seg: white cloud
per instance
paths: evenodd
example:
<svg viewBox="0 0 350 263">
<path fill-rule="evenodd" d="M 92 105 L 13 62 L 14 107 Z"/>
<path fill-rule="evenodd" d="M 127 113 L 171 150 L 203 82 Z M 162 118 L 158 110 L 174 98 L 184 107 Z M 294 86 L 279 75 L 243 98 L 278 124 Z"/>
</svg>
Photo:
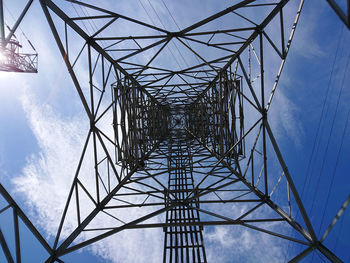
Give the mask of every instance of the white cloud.
<svg viewBox="0 0 350 263">
<path fill-rule="evenodd" d="M 287 138 L 293 141 L 297 147 L 301 147 L 304 139 L 304 127 L 305 123 L 301 123 L 297 117 L 305 113 L 297 104 L 299 94 L 295 94 L 292 86 L 301 85 L 306 81 L 294 73 L 300 66 L 304 59 L 310 60 L 325 57 L 326 53 L 322 48 L 319 41 L 315 37 L 324 8 L 327 8 L 326 4 L 320 5 L 317 9 L 311 7 L 312 3 L 306 2 L 303 7 L 287 59 L 286 64 L 283 71 L 275 94 L 273 100 L 269 116 L 270 123 L 278 141 L 283 141 Z M 291 28 L 294 22 L 296 11 L 300 1 L 291 2 L 290 8 L 286 8 L 284 12 L 285 22 L 285 37 L 289 38 Z M 280 60 L 279 58 L 264 67 L 267 68 L 272 68 L 272 65 L 280 65 Z M 270 83 L 271 87 L 275 79 L 275 75 L 266 79 L 266 83 Z M 277 34 L 274 28 L 273 34 Z"/>
<path fill-rule="evenodd" d="M 56 234 L 57 228 L 73 177 L 87 132 L 86 121 L 81 121 L 85 116 L 77 115 L 69 119 L 60 116 L 47 105 L 38 106 L 35 102 L 35 98 L 27 91 L 22 98 L 22 103 L 31 127 L 40 147 L 40 152 L 29 157 L 23 171 L 23 175 L 15 178 L 14 183 L 18 192 L 25 196 L 31 212 L 31 217 L 40 227 L 45 229 L 47 235 L 52 236 Z M 263 259 L 259 262 L 277 262 L 282 256 L 281 248 L 276 241 L 269 236 L 237 226 L 229 227 L 218 226 L 212 231 L 204 231 L 206 249 L 209 261 L 214 262 L 221 256 L 220 262 L 233 262 L 228 259 L 234 255 L 243 259 L 247 253 L 255 263 L 259 259 Z M 91 252 L 113 262 L 161 262 L 163 245 L 162 238 L 163 233 L 161 229 L 131 230 L 123 231 L 88 247 Z M 66 234 L 73 229 L 75 222 L 75 216 L 71 215 L 66 220 Z M 110 217 L 104 217 L 103 223 L 99 222 L 92 222 L 98 226 L 111 226 L 114 222 Z M 261 243 L 265 246 L 269 245 L 271 253 L 266 253 L 261 249 L 257 249 Z M 84 233 L 78 240 L 90 238 L 90 234 Z M 232 207 L 233 214 L 242 213 L 234 210 L 239 208 Z M 120 212 L 120 216 L 128 217 L 124 212 Z M 129 217 L 141 215 L 137 212 Z M 83 173 L 87 172 L 88 167 L 84 167 Z M 221 249 L 223 253 L 218 254 Z"/>
<path fill-rule="evenodd" d="M 207 249 L 208 262 L 280 262 L 284 257 L 283 251 L 284 251 L 283 247 L 275 240 L 266 234 L 258 233 L 239 226 L 234 226 L 230 227 L 226 226 L 216 226 L 213 232 L 206 234 L 207 240 L 206 238 L 207 243 L 205 244 Z M 268 246 L 268 251 L 265 250 Z M 219 254 L 218 251 L 222 251 Z"/>
<path fill-rule="evenodd" d="M 21 175 L 13 179 L 17 192 L 25 196 L 30 212 L 30 216 L 35 224 L 43 228 L 48 236 L 55 236 L 63 209 L 74 175 L 87 133 L 87 123 L 84 116 L 78 115 L 68 119 L 58 115 L 47 105 L 38 106 L 33 95 L 28 92 L 21 99 L 29 122 L 40 148 L 40 152 L 29 157 Z M 133 230 L 122 232 L 96 243 L 89 247 L 93 253 L 113 262 L 160 262 L 162 254 L 161 230 Z M 66 228 L 65 235 L 72 231 L 76 221 L 75 215 L 69 214 L 66 220 Z M 104 217 L 104 221 L 95 223 L 99 226 L 113 225 L 114 221 L 109 217 Z M 124 212 L 120 212 L 121 216 L 128 217 L 138 216 L 138 213 L 129 215 Z M 79 240 L 88 238 L 92 235 L 85 233 L 80 236 Z M 82 173 L 88 173 L 89 167 L 84 167 Z M 84 208 L 87 212 L 91 207 L 86 203 Z M 87 187 L 91 187 L 92 181 L 86 181 Z"/>
<path fill-rule="evenodd" d="M 286 135 L 294 142 L 296 146 L 300 147 L 302 143 L 304 136 L 304 132 L 302 124 L 298 120 L 298 115 L 301 114 L 301 109 L 299 109 L 297 105 L 282 92 L 280 91 L 276 93 L 270 114 L 270 123 L 275 134 L 279 141 L 283 141 L 283 138 L 286 138 Z"/>
<path fill-rule="evenodd" d="M 40 148 L 40 153 L 31 156 L 27 159 L 27 163 L 23 170 L 23 175 L 14 179 L 15 184 L 18 192 L 25 194 L 28 199 L 27 203 L 37 212 L 37 219 L 39 224 L 47 230 L 49 234 L 55 233 L 56 229 L 58 216 L 61 212 L 72 181 L 72 172 L 77 164 L 77 158 L 80 154 L 83 139 L 86 132 L 83 125 L 78 122 L 79 117 L 75 120 L 65 120 L 56 116 L 50 107 L 46 105 L 37 106 L 35 99 L 28 91 L 22 98 L 23 108 L 27 115 L 30 125 Z"/>
<path fill-rule="evenodd" d="M 311 9 L 308 5 L 313 5 L 307 1 L 304 5 L 297 29 L 295 35 L 296 41 L 293 42 L 292 45 L 293 52 L 297 52 L 298 54 L 303 56 L 304 58 L 311 59 L 316 56 L 326 56 L 327 54 L 321 47 L 320 43 L 317 41 L 315 36 L 317 32 L 317 27 L 321 26 L 319 24 L 321 17 L 321 13 L 326 6 L 327 8 L 326 4 L 320 5 L 316 8 L 312 7 Z"/>
<path fill-rule="evenodd" d="M 285 243 L 283 244 L 279 238 L 244 227 L 237 225 L 231 226 L 216 226 L 211 229 L 206 228 L 204 233 L 205 239 L 206 250 L 208 258 L 208 262 L 280 262 L 284 257 L 284 251 L 286 250 Z M 274 213 L 270 208 L 266 207 L 261 210 L 257 211 L 257 215 L 264 216 Z M 277 224 L 264 224 L 264 228 L 278 232 L 281 226 Z M 232 207 L 233 214 L 237 214 L 234 212 L 239 212 L 233 205 Z"/>
<path fill-rule="evenodd" d="M 58 223 L 74 174 L 87 132 L 87 123 L 85 115 L 77 115 L 69 119 L 59 116 L 47 105 L 38 106 L 32 96 L 27 92 L 22 100 L 30 124 L 40 147 L 40 152 L 29 157 L 21 176 L 14 179 L 17 190 L 27 198 L 35 222 L 45 229 L 48 235 L 54 235 L 57 230 Z M 259 262 L 279 262 L 282 255 L 279 245 L 269 236 L 265 234 L 261 234 L 236 226 L 231 227 L 215 227 L 213 232 L 205 232 L 208 257 L 210 262 L 233 262 L 228 257 L 235 254 L 240 255 L 249 253 L 254 263 L 259 259 Z M 94 253 L 114 262 L 161 262 L 162 245 L 161 241 L 162 231 L 158 229 L 149 231 L 143 230 L 132 230 L 119 233 L 90 247 Z M 288 134 L 295 142 L 300 143 L 300 139 L 303 133 L 302 127 L 298 125 L 295 117 L 298 112 L 298 107 L 279 90 L 276 95 L 273 103 L 277 109 L 273 118 L 273 129 L 279 134 Z M 320 50 L 313 41 L 311 46 L 309 30 L 313 29 L 311 26 L 302 30 L 301 34 L 305 40 L 295 48 L 304 47 L 308 42 L 309 53 L 303 49 L 303 53 L 309 55 L 321 55 Z M 233 250 L 231 254 L 217 253 L 220 247 L 227 248 Z M 67 218 L 68 227 L 67 231 L 73 228 L 75 218 Z M 269 253 L 264 253 L 261 247 L 269 247 Z M 114 223 L 109 219 L 104 223 L 109 224 Z M 78 74 L 83 77 L 88 74 Z M 84 83 L 89 83 L 85 78 Z M 51 57 L 49 51 L 47 57 Z M 81 238 L 87 238 L 86 234 Z"/>
</svg>

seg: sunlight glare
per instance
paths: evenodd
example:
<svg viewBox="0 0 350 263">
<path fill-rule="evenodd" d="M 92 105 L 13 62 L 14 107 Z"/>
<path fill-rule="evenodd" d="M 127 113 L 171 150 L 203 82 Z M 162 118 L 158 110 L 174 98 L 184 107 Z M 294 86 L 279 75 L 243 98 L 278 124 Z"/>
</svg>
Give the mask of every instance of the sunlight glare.
<svg viewBox="0 0 350 263">
<path fill-rule="evenodd" d="M 0 64 L 4 64 L 6 59 L 6 55 L 4 54 L 2 50 L 0 50 Z"/>
</svg>

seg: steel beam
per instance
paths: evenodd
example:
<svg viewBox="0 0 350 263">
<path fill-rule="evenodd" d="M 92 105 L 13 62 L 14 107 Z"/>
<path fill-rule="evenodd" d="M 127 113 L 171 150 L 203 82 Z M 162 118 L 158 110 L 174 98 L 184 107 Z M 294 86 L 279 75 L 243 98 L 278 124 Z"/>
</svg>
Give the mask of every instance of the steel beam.
<svg viewBox="0 0 350 263">
<path fill-rule="evenodd" d="M 0 244 L 1 246 L 8 263 L 14 263 L 14 261 L 8 246 L 2 231 L 0 227 Z"/>
<path fill-rule="evenodd" d="M 16 212 L 15 214 L 21 219 L 26 226 L 41 244 L 50 255 L 52 251 L 52 250 L 50 246 L 47 242 L 32 223 L 27 217 L 10 195 L 2 185 L 1 183 L 0 186 L 0 193 L 5 199 L 9 204 Z"/>
<path fill-rule="evenodd" d="M 16 21 L 14 25 L 7 36 L 5 42 L 5 47 L 7 44 L 10 40 L 19 26 L 27 12 L 31 5 L 33 1 L 34 0 L 28 0 L 28 1 L 25 7 L 22 11 L 20 15 Z M 0 0 L 2 2 L 4 0 Z M 0 4 L 1 6 L 1 3 Z"/>
<path fill-rule="evenodd" d="M 327 0 L 327 1 L 331 7 L 335 12 L 341 20 L 346 26 L 350 31 L 350 0 L 347 0 L 347 8 L 346 12 L 343 11 L 336 2 L 337 1 L 331 0 Z"/>
<path fill-rule="evenodd" d="M 336 257 L 318 241 L 267 120 L 267 114 L 289 51 L 304 0 L 300 1 L 292 31 L 287 43 L 284 38 L 283 8 L 290 1 L 282 0 L 269 5 L 270 9 L 263 21 L 255 22 L 239 13 L 241 7 L 262 7 L 266 5 L 253 0 L 241 1 L 182 30 L 173 32 L 88 4 L 74 0 L 68 2 L 103 13 L 103 15 L 69 17 L 53 0 L 39 0 L 89 119 L 93 152 L 95 195 L 91 194 L 79 179 L 80 167 L 88 141 L 84 147 L 55 241 L 54 251 L 46 262 L 53 262 L 60 256 L 67 254 L 124 230 L 130 229 L 162 227 L 165 231 L 164 261 L 186 261 L 194 255 L 193 262 L 206 261 L 203 239 L 201 228 L 207 225 L 239 225 L 280 238 L 306 245 L 306 249 L 291 261 L 296 262 L 316 248 L 330 259 L 338 262 Z M 198 64 L 177 70 L 153 65 L 155 60 L 162 54 L 169 43 L 176 40 L 182 47 L 196 57 Z M 155 31 L 161 35 L 119 36 L 100 36 L 107 29 L 121 19 Z M 268 101 L 265 101 L 266 82 L 265 69 L 267 58 L 264 47 L 267 43 L 282 61 Z M 231 13 L 253 25 L 245 27 L 213 31 L 201 31 L 197 29 Z M 249 202 L 251 208 L 234 218 L 198 206 L 224 203 Z M 87 50 L 89 69 L 89 91 L 84 94 L 74 68 L 84 49 Z M 77 225 L 73 232 L 58 245 L 67 210 L 75 195 L 77 210 Z M 273 190 L 269 190 L 270 172 L 267 159 L 269 153 L 267 145 L 270 140 L 283 172 Z M 270 197 L 284 175 L 287 180 L 289 213 L 280 208 Z M 301 240 L 281 234 L 255 224 L 259 222 L 280 222 L 287 223 L 306 240 Z M 105 76 L 104 61 L 108 62 L 109 68 L 113 68 L 115 81 L 111 87 L 112 103 L 98 116 L 100 104 L 108 82 Z M 69 60 L 67 27 L 71 28 L 86 42 L 73 63 Z M 112 215 L 118 209 L 133 209 L 137 207 L 149 207 L 153 212 L 126 223 Z M 105 213 L 118 221 L 115 227 L 89 228 L 90 222 L 100 213 Z M 215 59 L 208 59 L 188 42 L 207 46 L 227 54 Z M 90 35 L 79 26 L 79 21 L 101 19 L 110 19 Z M 246 218 L 262 205 L 268 205 L 280 217 L 276 218 Z M 245 171 L 241 171 L 241 164 L 246 157 L 245 139 L 254 129 L 259 131 L 252 147 Z M 80 217 L 80 202 L 78 189 L 90 198 L 94 206 L 85 218 Z M 100 130 L 96 124 L 112 111 L 114 138 L 108 136 L 108 131 Z M 306 224 L 306 230 L 291 216 L 290 189 Z M 257 118 L 245 132 L 244 101 L 256 110 Z M 277 16 L 281 48 L 265 30 Z M 56 14 L 65 24 L 66 41 L 64 45 L 49 11 Z M 258 138 L 262 138 L 261 156 L 263 165 L 259 176 L 254 175 Z M 73 244 L 82 231 L 107 231 L 82 242 Z M 260 80 L 254 85 L 252 79 L 251 54 L 256 56 Z M 102 64 L 102 90 L 98 89 L 94 79 L 98 62 Z M 211 41 L 215 34 L 224 34 L 232 37 L 237 33 L 239 38 L 215 43 Z M 108 165 L 108 188 L 102 179 L 100 165 L 105 161 Z M 164 223 L 144 223 L 144 221 L 162 214 L 167 214 Z M 131 60 L 147 51 L 154 51 L 143 63 Z M 116 185 L 110 187 L 110 166 L 118 180 Z M 117 46 L 121 42 L 132 40 L 137 48 Z M 200 213 L 219 219 L 202 222 L 199 218 Z M 220 198 L 220 191 L 228 191 L 232 198 Z M 163 176 L 168 176 L 168 187 L 159 179 Z M 244 66 L 246 52 L 249 52 L 248 67 Z M 251 180 L 246 177 L 249 165 L 252 171 Z M 114 58 L 113 53 L 118 51 L 127 52 Z M 109 145 L 115 150 L 115 160 L 109 150 Z M 102 41 L 111 41 L 108 47 L 103 47 Z M 253 42 L 260 46 L 257 53 L 253 46 Z M 263 190 L 257 188 L 261 177 Z M 248 89 L 243 92 L 243 83 L 248 84 Z M 99 98 L 94 94 L 96 88 L 100 91 Z M 93 62 L 93 52 L 99 57 Z M 236 45 L 237 49 L 230 49 L 230 45 Z M 103 187 L 107 195 L 102 198 Z M 142 198 L 136 202 L 131 197 Z M 198 37 L 209 38 L 207 42 Z"/>
</svg>

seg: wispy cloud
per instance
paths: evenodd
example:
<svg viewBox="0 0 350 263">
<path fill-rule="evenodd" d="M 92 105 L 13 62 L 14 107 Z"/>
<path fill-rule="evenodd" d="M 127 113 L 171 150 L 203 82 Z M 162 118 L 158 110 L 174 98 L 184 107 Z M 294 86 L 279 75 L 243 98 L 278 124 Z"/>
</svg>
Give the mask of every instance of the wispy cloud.
<svg viewBox="0 0 350 263">
<path fill-rule="evenodd" d="M 30 125 L 40 148 L 39 152 L 29 157 L 21 175 L 13 179 L 17 192 L 26 198 L 31 217 L 37 225 L 44 229 L 48 236 L 55 236 L 58 225 L 73 177 L 87 132 L 86 122 L 81 120 L 86 116 L 77 115 L 68 119 L 59 115 L 47 105 L 37 106 L 36 98 L 28 92 L 21 99 Z M 160 262 L 162 255 L 162 230 L 131 230 L 114 235 L 89 247 L 93 253 L 113 262 Z M 77 218 L 70 214 L 66 220 L 66 234 L 73 229 Z M 114 224 L 113 219 L 106 217 L 103 221 L 97 222 L 95 226 L 109 226 Z M 91 236 L 85 233 L 79 239 L 85 239 Z M 125 212 L 120 212 L 125 218 L 129 216 Z M 84 207 L 87 211 L 93 207 Z"/>
<path fill-rule="evenodd" d="M 304 132 L 302 124 L 298 120 L 298 115 L 301 114 L 301 110 L 297 106 L 291 99 L 286 96 L 284 92 L 278 92 L 274 99 L 274 103 L 273 108 L 271 114 L 270 122 L 273 130 L 280 141 L 287 137 L 293 141 L 296 146 L 300 147 L 303 141 L 304 137 Z"/>
<path fill-rule="evenodd" d="M 84 135 L 84 124 L 78 122 L 79 118 L 67 120 L 57 116 L 48 105 L 40 105 L 36 104 L 36 99 L 30 92 L 26 92 L 25 96 L 22 97 L 22 103 L 30 125 L 41 151 L 28 157 L 27 162 L 23 170 L 23 175 L 15 178 L 13 181 L 16 186 L 17 190 L 27 197 L 27 203 L 37 214 L 36 219 L 41 226 L 51 234 L 56 231 L 57 221 L 61 212 L 72 181 L 72 172 L 77 164 L 77 156 L 79 156 Z"/>
<path fill-rule="evenodd" d="M 281 262 L 281 259 L 284 258 L 284 252 L 286 249 L 286 244 L 279 239 L 270 235 L 237 225 L 232 226 L 216 226 L 213 228 L 206 229 L 204 233 L 205 237 L 208 260 L 208 262 Z M 281 226 L 277 224 L 263 224 L 267 229 L 278 232 L 281 228 Z M 274 212 L 267 207 L 257 212 L 257 215 L 266 216 Z M 231 206 L 233 211 L 239 212 L 235 206 Z"/>
<path fill-rule="evenodd" d="M 305 139 L 304 124 L 300 122 L 298 117 L 305 113 L 298 105 L 301 96 L 295 92 L 295 85 L 306 86 L 304 76 L 296 73 L 300 67 L 304 60 L 310 60 L 319 59 L 326 56 L 326 52 L 321 48 L 320 41 L 316 38 L 317 28 L 323 12 L 326 5 L 321 5 L 320 8 L 309 8 L 310 3 L 306 2 L 303 8 L 287 60 L 278 85 L 269 114 L 270 123 L 279 141 L 283 141 L 287 138 L 293 142 L 299 148 Z M 286 20 L 285 26 L 286 30 L 286 37 L 289 37 L 291 27 L 294 22 L 295 12 L 298 6 L 298 1 L 291 3 L 291 8 L 286 8 L 284 15 Z M 273 83 L 274 79 L 268 79 L 266 83 Z M 275 61 L 274 63 L 277 65 L 281 62 Z"/>
<path fill-rule="evenodd" d="M 22 98 L 22 103 L 29 123 L 37 140 L 40 150 L 37 154 L 31 155 L 28 159 L 21 176 L 16 177 L 13 181 L 18 192 L 25 196 L 35 222 L 51 236 L 55 235 L 60 217 L 73 179 L 74 173 L 88 129 L 85 115 L 79 114 L 68 118 L 61 116 L 46 104 L 37 104 L 36 99 L 28 90 Z M 279 262 L 283 255 L 279 242 L 267 235 L 252 231 L 238 226 L 228 227 L 219 226 L 205 232 L 208 257 L 210 262 Z M 162 256 L 162 230 L 132 230 L 119 233 L 95 244 L 90 247 L 92 252 L 108 260 L 115 262 L 161 262 Z M 296 116 L 300 110 L 283 92 L 278 91 L 274 103 L 276 109 L 271 117 L 274 131 L 275 129 L 278 135 L 286 134 L 299 144 L 303 134 L 302 126 L 297 124 Z M 299 33 L 304 41 L 295 46 L 296 51 L 307 46 L 309 51 L 302 50 L 306 56 L 323 55 L 321 50 L 312 38 L 309 30 L 313 30 L 313 24 L 303 29 Z M 73 228 L 76 217 L 67 217 L 68 230 Z M 104 224 L 114 224 L 111 219 L 107 218 Z M 231 253 L 217 253 L 227 248 Z M 264 247 L 269 247 L 269 253 L 264 253 Z M 87 238 L 89 234 L 83 234 L 82 239 Z M 239 258 L 232 261 L 233 255 Z M 88 76 L 88 74 L 78 74 L 82 76 Z M 242 256 L 249 254 L 249 258 Z M 85 84 L 89 80 L 83 80 Z"/>
<path fill-rule="evenodd" d="M 58 115 L 49 105 L 37 105 L 35 96 L 33 96 L 28 90 L 22 98 L 23 107 L 40 148 L 40 152 L 29 157 L 21 175 L 13 180 L 18 192 L 26 198 L 32 218 L 36 224 L 43 228 L 48 236 L 56 235 L 57 228 L 73 177 L 87 132 L 86 122 L 80 121 L 86 116 L 78 115 L 68 118 Z M 283 256 L 280 244 L 274 239 L 267 235 L 238 226 L 218 226 L 212 229 L 206 228 L 204 235 L 208 258 L 209 262 L 232 262 L 232 257 L 234 256 L 246 262 L 277 262 Z M 123 231 L 88 247 L 92 253 L 112 262 L 161 262 L 163 244 L 162 239 L 163 233 L 161 229 L 153 229 L 149 230 L 133 230 Z M 66 219 L 67 233 L 72 230 L 76 220 L 75 216 L 71 215 Z M 95 226 L 110 226 L 115 221 L 105 216 L 103 222 L 97 222 Z M 271 253 L 263 253 L 263 247 L 268 245 Z M 85 239 L 92 236 L 85 232 L 79 239 Z M 129 218 L 126 211 L 119 214 L 125 218 Z M 233 215 L 238 208 L 232 207 Z M 128 215 L 132 217 L 136 215 Z"/>
</svg>

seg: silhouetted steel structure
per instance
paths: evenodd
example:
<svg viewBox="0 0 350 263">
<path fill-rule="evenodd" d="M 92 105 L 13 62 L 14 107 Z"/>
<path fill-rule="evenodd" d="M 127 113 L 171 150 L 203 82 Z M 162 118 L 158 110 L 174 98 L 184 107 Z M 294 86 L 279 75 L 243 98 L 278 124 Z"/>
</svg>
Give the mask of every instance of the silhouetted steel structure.
<svg viewBox="0 0 350 263">
<path fill-rule="evenodd" d="M 0 0 L 0 71 L 14 72 L 37 73 L 37 63 L 38 55 L 36 52 L 35 54 L 21 53 L 20 50 L 22 46 L 16 38 L 15 33 L 20 24 L 32 3 L 34 0 L 29 0 L 15 23 L 12 28 L 8 28 L 8 33 L 9 34 L 5 35 L 4 9 L 3 0 Z M 36 50 L 28 39 L 29 45 L 33 48 L 34 52 Z"/>
<path fill-rule="evenodd" d="M 346 3 L 346 10 L 344 11 L 339 5 L 336 1 L 332 0 L 327 0 L 327 1 L 332 8 L 336 13 L 338 16 L 347 27 L 350 31 L 350 0 L 347 0 Z"/>
<path fill-rule="evenodd" d="M 168 164 L 169 179 L 167 191 L 165 192 L 166 200 L 166 205 L 171 207 L 166 213 L 166 220 L 164 230 L 165 234 L 163 260 L 165 262 L 207 262 L 202 231 L 202 226 L 198 225 L 200 221 L 199 211 L 192 208 L 194 207 L 199 208 L 198 198 L 190 200 L 187 205 L 172 207 L 174 199 L 179 200 L 183 200 L 194 190 L 193 163 L 192 154 L 190 151 L 192 147 L 188 145 L 188 141 L 172 138 L 169 143 L 168 149 L 169 155 L 167 160 Z"/>
<path fill-rule="evenodd" d="M 50 246 L 45 239 L 27 217 L 21 209 L 2 185 L 0 183 L 0 193 L 6 202 L 6 205 L 0 209 L 0 214 L 4 214 L 10 211 L 12 221 L 14 226 L 13 237 L 11 237 L 15 242 L 15 255 L 12 255 L 8 244 L 4 236 L 2 227 L 6 228 L 9 226 L 3 225 L 0 228 L 0 245 L 6 258 L 8 263 L 21 262 L 22 255 L 21 250 L 21 246 L 29 247 L 32 244 L 24 243 L 26 244 L 21 243 L 21 237 L 23 233 L 20 230 L 19 224 L 24 224 L 27 229 L 28 229 L 47 252 L 52 255 L 53 251 Z"/>
<path fill-rule="evenodd" d="M 229 7 L 192 25 L 174 32 L 83 2 L 72 0 L 63 1 L 39 0 L 87 115 L 90 126 L 54 243 L 47 262 L 61 262 L 60 257 L 122 231 L 141 228 L 162 228 L 164 232 L 164 262 L 207 262 L 202 228 L 217 225 L 238 225 L 286 240 L 304 245 L 304 249 L 289 262 L 298 262 L 316 248 L 333 263 L 342 261 L 322 244 L 325 237 L 317 237 L 285 163 L 269 124 L 268 113 L 293 37 L 303 4 L 301 0 L 295 11 L 296 17 L 290 27 L 290 36 L 286 37 L 287 28 L 283 11 L 290 1 L 240 1 Z M 191 65 L 176 67 L 166 49 L 172 43 L 177 43 L 185 56 L 195 55 Z M 88 78 L 76 69 L 79 64 L 88 66 Z M 243 203 L 245 208 L 234 213 L 226 207 L 233 205 L 240 207 Z M 292 237 L 283 231 L 287 228 L 293 229 L 299 237 Z M 235 23 L 222 25 L 225 17 L 236 19 Z M 75 225 L 66 224 L 67 217 L 76 217 Z M 77 238 L 88 230 L 90 237 L 84 240 Z M 296 222 L 295 211 L 301 214 L 301 220 Z M 279 229 L 271 228 L 271 223 L 279 224 Z M 129 26 L 136 26 L 134 31 L 128 30 Z M 269 211 L 262 215 L 261 208 Z M 63 237 L 62 232 L 70 233 Z"/>
</svg>

